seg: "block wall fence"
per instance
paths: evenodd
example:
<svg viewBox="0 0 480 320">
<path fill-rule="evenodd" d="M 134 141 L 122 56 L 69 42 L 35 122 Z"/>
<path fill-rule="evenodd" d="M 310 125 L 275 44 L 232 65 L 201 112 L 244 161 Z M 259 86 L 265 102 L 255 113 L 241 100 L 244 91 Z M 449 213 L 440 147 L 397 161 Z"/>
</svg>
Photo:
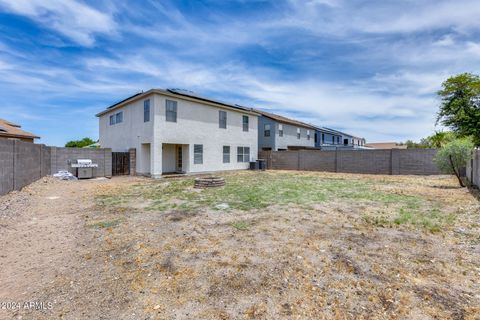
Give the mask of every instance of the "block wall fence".
<svg viewBox="0 0 480 320">
<path fill-rule="evenodd" d="M 265 159 L 267 163 L 267 169 L 319 171 L 350 173 L 377 174 L 398 175 L 436 175 L 441 173 L 432 161 L 437 152 L 437 149 L 393 149 L 391 150 L 334 150 L 330 151 L 310 150 L 286 151 L 259 151 L 259 159 Z"/>
<path fill-rule="evenodd" d="M 99 177 L 104 176 L 109 177 L 112 173 L 111 149 L 64 148 L 60 147 L 51 147 L 40 144 L 25 142 L 14 140 L 0 139 L 0 195 L 14 190 L 18 190 L 27 185 L 43 177 L 57 172 L 60 170 L 66 170 L 75 173 L 69 164 L 76 160 L 84 158 L 89 159 L 98 164 L 98 168 L 93 169 L 94 176 Z"/>
</svg>

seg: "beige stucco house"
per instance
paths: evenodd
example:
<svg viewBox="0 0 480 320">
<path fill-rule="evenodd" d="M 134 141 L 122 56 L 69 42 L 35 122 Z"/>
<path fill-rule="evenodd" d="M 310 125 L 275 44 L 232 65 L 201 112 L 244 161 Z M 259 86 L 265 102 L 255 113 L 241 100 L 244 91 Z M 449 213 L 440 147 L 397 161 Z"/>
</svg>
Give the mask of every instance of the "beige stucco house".
<svg viewBox="0 0 480 320">
<path fill-rule="evenodd" d="M 136 173 L 156 177 L 168 173 L 192 173 L 225 170 L 248 169 L 250 161 L 257 160 L 257 142 L 258 114 L 251 109 L 198 96 L 189 91 L 170 89 L 166 90 L 152 89 L 145 92 L 137 94 L 109 107 L 96 115 L 99 119 L 99 139 L 101 147 L 110 148 L 115 152 L 127 151 L 132 148 L 136 148 Z"/>
</svg>

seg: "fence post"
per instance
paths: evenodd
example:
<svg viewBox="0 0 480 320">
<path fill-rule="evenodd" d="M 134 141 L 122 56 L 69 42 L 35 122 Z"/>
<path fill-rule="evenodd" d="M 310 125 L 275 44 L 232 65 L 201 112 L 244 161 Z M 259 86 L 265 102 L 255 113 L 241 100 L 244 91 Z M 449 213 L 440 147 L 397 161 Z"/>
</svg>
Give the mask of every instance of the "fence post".
<svg viewBox="0 0 480 320">
<path fill-rule="evenodd" d="M 301 150 L 298 150 L 297 153 L 297 170 L 300 170 L 300 156 Z"/>
<path fill-rule="evenodd" d="M 334 167 L 334 172 L 338 172 L 338 148 L 335 148 L 335 158 L 334 162 L 335 160 Z"/>
<path fill-rule="evenodd" d="M 390 175 L 393 175 L 393 149 L 391 149 L 390 152 Z"/>
<path fill-rule="evenodd" d="M 16 140 L 13 140 L 12 148 L 13 148 L 12 152 L 13 160 L 12 162 L 13 166 L 13 190 L 16 190 Z"/>
</svg>

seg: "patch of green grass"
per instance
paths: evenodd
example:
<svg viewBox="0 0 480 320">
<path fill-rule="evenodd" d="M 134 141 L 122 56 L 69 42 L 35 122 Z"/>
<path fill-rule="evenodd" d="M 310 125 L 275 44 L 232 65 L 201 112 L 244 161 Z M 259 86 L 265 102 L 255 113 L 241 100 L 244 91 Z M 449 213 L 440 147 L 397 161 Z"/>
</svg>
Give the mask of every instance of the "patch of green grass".
<svg viewBox="0 0 480 320">
<path fill-rule="evenodd" d="M 245 231 L 249 229 L 250 227 L 250 225 L 245 221 L 237 221 L 232 223 L 231 222 L 231 226 L 238 230 Z"/>
<path fill-rule="evenodd" d="M 451 214 L 447 214 L 443 212 L 437 208 L 433 208 L 425 210 L 414 210 L 406 208 L 401 208 L 398 216 L 394 218 L 393 222 L 398 225 L 407 224 L 421 227 L 426 229 L 433 233 L 438 232 L 445 226 L 451 225 L 455 217 Z"/>
</svg>

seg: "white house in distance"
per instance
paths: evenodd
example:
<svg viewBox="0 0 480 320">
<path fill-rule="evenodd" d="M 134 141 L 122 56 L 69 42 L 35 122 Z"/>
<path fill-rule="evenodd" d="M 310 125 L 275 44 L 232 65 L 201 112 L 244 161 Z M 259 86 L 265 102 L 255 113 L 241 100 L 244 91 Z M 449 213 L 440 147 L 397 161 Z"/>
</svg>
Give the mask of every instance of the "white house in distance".
<svg viewBox="0 0 480 320">
<path fill-rule="evenodd" d="M 111 106 L 96 115 L 99 119 L 99 138 L 101 147 L 112 148 L 112 152 L 125 152 L 132 148 L 136 148 L 136 173 L 158 178 L 165 173 L 193 173 L 225 170 L 248 169 L 250 161 L 255 161 L 257 157 L 258 133 L 258 114 L 251 109 L 236 105 L 200 97 L 189 91 L 174 89 L 163 90 L 159 89 L 153 89 L 137 94 Z"/>
</svg>

